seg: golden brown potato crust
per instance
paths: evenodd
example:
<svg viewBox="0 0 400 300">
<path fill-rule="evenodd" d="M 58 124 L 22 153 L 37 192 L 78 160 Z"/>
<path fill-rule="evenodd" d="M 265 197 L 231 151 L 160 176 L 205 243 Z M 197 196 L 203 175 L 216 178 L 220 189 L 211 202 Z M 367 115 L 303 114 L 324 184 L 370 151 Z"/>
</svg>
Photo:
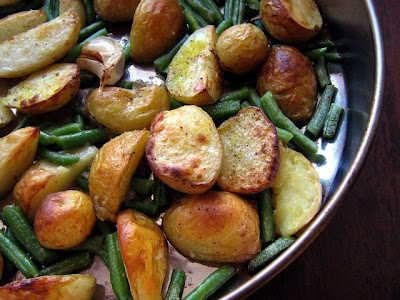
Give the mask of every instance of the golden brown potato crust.
<svg viewBox="0 0 400 300">
<path fill-rule="evenodd" d="M 131 42 L 131 56 L 133 61 L 141 63 L 151 62 L 158 57 L 174 46 L 183 35 L 185 22 L 182 9 L 177 0 L 142 0 L 136 10 L 130 36 Z"/>
<path fill-rule="evenodd" d="M 267 91 L 271 91 L 274 95 L 278 105 L 284 114 L 297 123 L 307 122 L 311 117 L 317 101 L 317 82 L 314 70 L 311 61 L 296 48 L 289 46 L 279 46 L 271 49 L 266 62 L 262 65 L 257 78 L 257 88 L 260 95 L 264 95 Z"/>
<path fill-rule="evenodd" d="M 94 0 L 93 4 L 95 12 L 107 21 L 114 22 L 123 22 L 127 21 L 132 20 L 136 9 L 140 1 L 141 0 Z"/>
<path fill-rule="evenodd" d="M 261 250 L 261 245 L 259 227 L 259 219 L 256 209 L 245 200 L 238 196 L 229 192 L 209 191 L 204 194 L 186 196 L 176 201 L 167 211 L 163 219 L 163 229 L 169 241 L 181 252 L 188 257 L 197 260 L 218 263 L 226 262 L 237 263 L 242 263 L 247 261 L 257 254 Z"/>
<path fill-rule="evenodd" d="M 89 196 L 79 191 L 71 190 L 50 194 L 44 198 L 35 215 L 34 226 L 35 233 L 40 243 L 44 246 L 51 249 L 66 249 L 74 247 L 84 242 L 91 233 L 96 221 L 96 216 L 94 206 Z"/>
</svg>

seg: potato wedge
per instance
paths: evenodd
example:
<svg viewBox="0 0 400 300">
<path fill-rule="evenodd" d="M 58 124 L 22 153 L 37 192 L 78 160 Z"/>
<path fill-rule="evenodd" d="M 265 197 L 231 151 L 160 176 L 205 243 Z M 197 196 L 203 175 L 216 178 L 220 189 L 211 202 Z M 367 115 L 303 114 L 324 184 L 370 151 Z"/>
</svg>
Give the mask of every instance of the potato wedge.
<svg viewBox="0 0 400 300">
<path fill-rule="evenodd" d="M 167 244 L 163 233 L 157 224 L 153 220 L 141 213 L 131 209 L 119 212 L 117 216 L 117 230 L 119 245 L 131 292 L 133 299 L 162 300 L 162 287 L 168 268 L 168 257 Z"/>
<path fill-rule="evenodd" d="M 86 10 L 81 0 L 60 0 L 59 8 L 60 14 L 61 15 L 68 12 L 72 11 L 76 12 L 79 16 L 81 23 L 81 28 L 84 28 L 86 25 Z"/>
<path fill-rule="evenodd" d="M 68 300 L 72 299 L 87 300 L 92 299 L 96 285 L 96 280 L 93 276 L 77 274 L 71 275 L 62 275 L 44 276 L 16 281 L 0 287 L 0 299 L 15 300 Z"/>
<path fill-rule="evenodd" d="M 141 0 L 94 0 L 93 4 L 96 13 L 101 16 L 104 20 L 112 22 L 123 22 L 132 20 L 136 9 L 140 1 Z"/>
<path fill-rule="evenodd" d="M 219 174 L 222 161 L 223 151 L 222 143 L 214 123 L 209 115 L 199 107 L 192 105 L 187 105 L 170 111 L 166 111 L 157 115 L 151 127 L 151 133 L 146 146 L 146 156 L 153 173 L 169 186 L 179 191 L 190 194 L 196 194 L 205 192 L 213 186 Z"/>
<path fill-rule="evenodd" d="M 1 128 L 7 125 L 14 120 L 14 116 L 15 117 L 11 109 L 6 107 L 5 106 L 3 102 L 0 102 L 0 128 Z"/>
<path fill-rule="evenodd" d="M 322 27 L 323 23 L 318 7 L 313 0 L 304 0 L 300 1 L 296 0 L 261 0 L 260 5 L 260 15 L 262 22 L 270 34 L 277 39 L 286 43 L 298 43 L 307 41 L 319 33 Z"/>
<path fill-rule="evenodd" d="M 218 131 L 222 141 L 224 149 L 223 161 L 220 174 L 216 182 L 222 190 L 242 194 L 252 194 L 260 192 L 269 187 L 274 180 L 279 169 L 280 159 L 278 141 L 276 130 L 273 124 L 262 111 L 262 110 L 256 107 L 250 106 L 243 109 L 235 116 L 227 120 L 219 126 Z"/>
<path fill-rule="evenodd" d="M 97 148 L 94 146 L 85 146 L 83 147 L 68 151 L 68 153 L 79 155 L 80 159 L 77 163 L 67 166 L 62 166 L 51 163 L 46 160 L 42 159 L 28 169 L 23 175 L 14 188 L 13 193 L 14 198 L 21 207 L 30 222 L 33 222 L 36 211 L 44 198 L 49 194 L 65 190 L 71 186 L 75 180 L 92 162 L 97 152 Z"/>
<path fill-rule="evenodd" d="M 2 99 L 3 103 L 8 107 L 15 108 L 20 111 L 27 114 L 40 114 L 56 110 L 68 103 L 75 95 L 79 89 L 80 83 L 79 68 L 76 64 L 62 63 L 60 64 L 55 64 L 34 73 L 9 90 L 7 96 Z"/>
<path fill-rule="evenodd" d="M 174 98 L 187 104 L 191 104 L 202 105 L 215 103 L 220 97 L 222 93 L 223 84 L 222 72 L 215 51 L 217 36 L 214 26 L 207 26 L 196 31 L 187 39 L 173 59 L 168 69 L 168 74 L 166 80 L 166 87 Z"/>
<path fill-rule="evenodd" d="M 19 34 L 10 39 L 0 43 L 0 78 L 11 78 L 24 76 L 47 66 L 55 62 L 64 56 L 76 43 L 80 32 L 81 24 L 78 14 L 74 12 L 70 12 L 27 31 Z"/>
<path fill-rule="evenodd" d="M 183 254 L 187 257 L 197 260 L 215 263 L 222 263 L 226 262 L 237 263 L 243 263 L 249 260 L 257 254 L 261 249 L 261 245 L 258 214 L 256 210 L 250 203 L 238 196 L 229 192 L 217 191 L 209 191 L 203 194 L 186 196 L 175 202 L 167 211 L 163 219 L 163 229 L 169 241 Z"/>
<path fill-rule="evenodd" d="M 96 156 L 92 164 L 88 178 L 89 186 L 90 196 L 94 202 L 97 217 L 101 220 L 106 219 L 115 222 L 116 215 L 121 206 L 128 188 L 131 178 L 144 154 L 146 142 L 149 135 L 149 131 L 145 129 L 141 130 L 126 132 L 111 140 L 102 146 Z"/>
<path fill-rule="evenodd" d="M 273 202 L 275 207 L 274 214 L 274 219 L 277 230 L 283 236 L 289 236 L 296 233 L 301 229 L 316 215 L 320 208 L 322 197 L 322 188 L 320 180 L 313 165 L 300 153 L 285 146 L 280 141 L 281 165 L 277 177 L 271 186 L 273 193 Z"/>
<path fill-rule="evenodd" d="M 102 124 L 116 133 L 120 133 L 133 130 L 140 130 L 145 128 L 149 129 L 152 122 L 157 114 L 161 112 L 169 109 L 170 103 L 169 94 L 165 88 L 157 85 L 153 85 L 133 90 L 114 87 L 106 87 L 102 89 L 94 89 L 90 94 L 87 100 L 85 107 L 89 114 L 98 122 Z"/>
<path fill-rule="evenodd" d="M 29 168 L 32 164 L 36 154 L 40 130 L 35 127 L 26 127 L 12 132 L 6 136 L 0 139 L 0 197 L 12 189 L 25 170 Z"/>
<path fill-rule="evenodd" d="M 10 38 L 19 34 L 25 32 L 30 29 L 34 28 L 46 22 L 47 20 L 45 12 L 41 10 L 31 10 L 29 11 L 24 11 L 12 14 L 0 20 L 0 42 L 10 39 Z"/>
</svg>

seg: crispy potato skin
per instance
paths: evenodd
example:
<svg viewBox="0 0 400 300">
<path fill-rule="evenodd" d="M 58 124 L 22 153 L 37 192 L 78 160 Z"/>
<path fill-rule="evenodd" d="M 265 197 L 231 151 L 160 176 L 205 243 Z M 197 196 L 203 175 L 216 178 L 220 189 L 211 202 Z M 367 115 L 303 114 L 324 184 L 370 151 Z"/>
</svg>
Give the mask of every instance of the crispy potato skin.
<svg viewBox="0 0 400 300">
<path fill-rule="evenodd" d="M 117 133 L 134 130 L 149 129 L 156 115 L 161 112 L 169 109 L 170 101 L 168 92 L 165 88 L 157 85 L 154 85 L 132 90 L 115 87 L 106 87 L 102 89 L 94 89 L 89 96 L 86 103 L 85 108 L 94 119 L 108 128 Z"/>
<path fill-rule="evenodd" d="M 260 95 L 264 95 L 267 91 L 271 91 L 274 95 L 278 105 L 284 114 L 297 123 L 304 123 L 310 119 L 315 108 L 317 100 L 317 82 L 315 72 L 310 60 L 294 47 L 288 46 L 278 46 L 270 51 L 267 61 L 262 66 L 257 77 L 257 89 Z"/>
<path fill-rule="evenodd" d="M 64 275 L 44 276 L 12 282 L 6 285 L 0 287 L 0 299 L 15 300 L 68 300 L 72 299 L 87 300 L 92 299 L 96 285 L 96 279 L 92 276 L 86 275 L 75 274 L 71 275 Z"/>
<path fill-rule="evenodd" d="M 304 42 L 312 38 L 319 33 L 322 27 L 322 18 L 318 9 L 318 8 L 313 0 L 293 1 L 295 0 L 260 0 L 260 15 L 262 22 L 270 34 L 277 39 L 286 43 L 297 43 Z"/>
<path fill-rule="evenodd" d="M 224 152 L 223 161 L 220 174 L 216 182 L 222 190 L 242 194 L 252 194 L 260 192 L 269 187 L 274 180 L 279 169 L 280 159 L 278 141 L 276 130 L 273 124 L 259 108 L 251 106 L 241 110 L 237 115 L 229 119 L 220 125 L 218 129 L 224 148 Z"/>
<path fill-rule="evenodd" d="M 89 196 L 82 192 L 74 190 L 69 190 L 50 194 L 44 198 L 35 215 L 34 226 L 35 233 L 40 243 L 44 246 L 51 249 L 66 249 L 74 247 L 84 242 L 91 233 L 95 224 L 96 216 L 94 206 Z"/>
<path fill-rule="evenodd" d="M 22 175 L 24 171 L 31 166 L 35 157 L 37 148 L 40 131 L 39 128 L 33 127 L 26 127 L 12 132 L 6 136 L 0 139 L 0 197 L 9 191 L 10 191 Z"/>
<path fill-rule="evenodd" d="M 222 143 L 214 123 L 209 115 L 199 107 L 192 105 L 187 105 L 170 111 L 166 111 L 157 115 L 151 126 L 151 133 L 146 146 L 146 156 L 150 166 L 156 176 L 168 185 L 179 191 L 190 194 L 196 194 L 204 192 L 211 188 L 217 179 L 219 174 L 222 161 L 223 149 Z"/>
<path fill-rule="evenodd" d="M 141 0 L 94 0 L 93 4 L 95 12 L 107 21 L 114 22 L 123 22 L 132 20 L 134 14 L 137 7 Z"/>
<path fill-rule="evenodd" d="M 131 44 L 131 56 L 134 62 L 145 63 L 151 62 L 174 46 L 183 35 L 185 22 L 184 20 L 182 8 L 177 0 L 142 0 L 136 10 L 130 36 L 131 41 L 136 41 Z"/>
<path fill-rule="evenodd" d="M 229 262 L 234 263 L 242 263 L 248 261 L 260 251 L 261 245 L 259 227 L 259 219 L 256 209 L 245 200 L 238 196 L 229 192 L 217 191 L 208 191 L 207 193 L 196 195 L 190 195 L 177 200 L 167 211 L 163 219 L 163 229 L 169 241 L 185 256 L 196 260 L 217 263 Z"/>
<path fill-rule="evenodd" d="M 300 153 L 285 146 L 280 141 L 281 165 L 277 177 L 272 185 L 273 197 L 273 202 L 275 207 L 274 214 L 274 221 L 278 232 L 283 236 L 289 236 L 294 234 L 304 227 L 318 212 L 320 208 L 322 199 L 322 188 L 320 180 L 316 171 L 312 164 Z"/>
<path fill-rule="evenodd" d="M 90 195 L 94 202 L 97 217 L 101 220 L 106 219 L 115 222 L 116 215 L 121 206 L 128 188 L 130 180 L 140 161 L 144 154 L 146 142 L 149 135 L 149 131 L 145 129 L 138 131 L 132 131 L 126 132 L 111 140 L 102 146 L 98 152 L 92 164 L 88 178 Z"/>
<path fill-rule="evenodd" d="M 154 221 L 143 214 L 133 210 L 129 209 L 124 211 L 119 212 L 117 216 L 117 230 L 119 245 L 130 287 L 132 295 L 134 299 L 162 299 L 162 287 L 168 268 L 168 254 L 166 241 L 162 231 Z"/>
<path fill-rule="evenodd" d="M 54 64 L 32 74 L 11 89 L 7 95 L 3 100 L 6 106 L 18 109 L 21 112 L 28 114 L 39 114 L 57 110 L 69 102 L 79 90 L 80 82 L 80 71 L 77 64 L 67 63 L 62 63 L 58 64 Z"/>
<path fill-rule="evenodd" d="M 244 73 L 256 68 L 259 65 L 266 59 L 268 52 L 268 42 L 267 38 L 263 32 L 253 24 L 248 23 L 233 26 L 224 31 L 218 39 L 216 46 L 216 53 L 223 69 L 238 74 Z"/>
</svg>

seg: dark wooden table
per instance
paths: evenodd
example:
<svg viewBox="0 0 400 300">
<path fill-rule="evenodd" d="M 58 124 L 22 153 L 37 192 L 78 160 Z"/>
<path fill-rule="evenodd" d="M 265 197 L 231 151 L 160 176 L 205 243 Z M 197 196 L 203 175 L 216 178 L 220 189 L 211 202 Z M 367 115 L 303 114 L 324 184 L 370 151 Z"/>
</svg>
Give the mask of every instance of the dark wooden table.
<svg viewBox="0 0 400 300">
<path fill-rule="evenodd" d="M 400 2 L 396 0 L 374 1 L 381 27 L 385 49 L 385 85 L 383 105 L 375 137 L 364 165 L 352 188 L 342 203 L 333 219 L 322 233 L 297 260 L 249 299 L 400 299 L 400 145 Z"/>
</svg>

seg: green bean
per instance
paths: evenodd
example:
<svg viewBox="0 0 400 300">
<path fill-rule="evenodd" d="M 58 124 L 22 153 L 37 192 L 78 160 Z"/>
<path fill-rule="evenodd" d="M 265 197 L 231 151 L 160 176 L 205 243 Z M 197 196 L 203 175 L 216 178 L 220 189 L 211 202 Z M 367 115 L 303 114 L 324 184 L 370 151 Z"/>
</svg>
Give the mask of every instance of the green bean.
<svg viewBox="0 0 400 300">
<path fill-rule="evenodd" d="M 96 14 L 94 10 L 93 4 L 93 0 L 82 0 L 83 5 L 84 3 L 86 14 L 86 18 L 87 24 L 91 24 L 95 21 L 96 15 Z"/>
<path fill-rule="evenodd" d="M 192 9 L 185 1 L 186 0 L 178 0 L 178 1 L 184 9 L 185 10 L 189 10 L 190 12 L 195 18 L 200 26 L 200 27 L 204 27 L 208 25 L 209 25 L 209 23 Z"/>
<path fill-rule="evenodd" d="M 246 0 L 235 0 L 234 2 L 232 20 L 234 25 L 242 24 L 244 21 L 245 12 Z"/>
<path fill-rule="evenodd" d="M 89 253 L 90 252 L 80 252 L 82 253 L 77 253 L 70 256 L 61 261 L 60 261 L 39 271 L 41 276 L 55 275 L 61 275 L 70 274 L 76 272 L 76 271 L 89 266 L 92 264 L 93 260 Z"/>
<path fill-rule="evenodd" d="M 149 216 L 155 216 L 159 207 L 159 206 L 153 202 L 132 199 L 127 202 L 126 205 L 128 208 L 132 208 Z"/>
<path fill-rule="evenodd" d="M 55 126 L 55 122 L 51 121 L 45 121 L 35 126 L 37 127 L 41 130 L 44 130 L 52 126 Z"/>
<path fill-rule="evenodd" d="M 166 206 L 170 204 L 169 191 L 170 191 L 167 185 L 157 177 L 155 175 L 154 180 L 154 189 L 153 191 L 154 203 L 159 206 Z"/>
<path fill-rule="evenodd" d="M 14 129 L 13 131 L 15 131 L 28 126 L 32 124 L 32 119 L 30 115 L 26 115 Z"/>
<path fill-rule="evenodd" d="M 224 265 L 219 268 L 208 276 L 205 280 L 183 299 L 188 300 L 199 300 L 206 299 L 209 297 L 217 290 L 226 282 L 237 273 L 236 269 L 230 265 Z"/>
<path fill-rule="evenodd" d="M 328 73 L 324 56 L 322 56 L 317 59 L 314 66 L 317 77 L 318 83 L 321 90 L 325 88 L 325 86 L 332 84 Z"/>
<path fill-rule="evenodd" d="M 0 251 L 12 264 L 16 266 L 18 270 L 20 270 L 23 275 L 28 278 L 36 277 L 39 275 L 39 271 L 37 267 L 33 262 L 17 245 L 17 244 L 7 237 L 4 232 L 0 230 Z"/>
<path fill-rule="evenodd" d="M 185 104 L 176 100 L 175 98 L 171 97 L 170 98 L 170 108 L 171 110 L 182 106 L 185 105 Z"/>
<path fill-rule="evenodd" d="M 39 139 L 38 141 L 39 145 L 45 145 L 43 146 L 50 145 L 51 145 L 55 143 L 56 137 L 48 134 L 42 131 L 40 131 Z"/>
<path fill-rule="evenodd" d="M 284 129 L 277 127 L 276 128 L 279 141 L 280 140 L 285 141 L 283 142 L 287 143 L 293 138 L 293 134 L 290 132 Z"/>
<path fill-rule="evenodd" d="M 107 139 L 106 131 L 100 127 L 95 129 L 85 130 L 80 132 L 71 134 L 69 135 L 57 136 L 56 140 L 56 144 L 63 149 L 68 149 L 80 147 L 88 143 L 93 144 L 103 142 Z"/>
<path fill-rule="evenodd" d="M 323 137 L 326 138 L 332 138 L 335 134 L 340 117 L 343 111 L 342 107 L 334 103 L 332 103 L 325 122 L 323 130 Z"/>
<path fill-rule="evenodd" d="M 88 238 L 81 244 L 77 246 L 72 248 L 67 249 L 63 250 L 67 252 L 76 251 L 86 251 L 93 254 L 99 254 L 99 253 L 103 248 L 103 246 L 104 236 L 100 235 L 93 235 Z"/>
<path fill-rule="evenodd" d="M 231 18 L 233 22 L 233 13 L 234 1 L 236 0 L 227 0 L 224 9 L 224 19 L 226 20 Z"/>
<path fill-rule="evenodd" d="M 247 101 L 243 101 L 241 104 L 241 109 L 246 108 L 246 107 L 251 106 L 249 102 Z"/>
<path fill-rule="evenodd" d="M 98 254 L 106 265 L 108 269 L 109 267 L 108 256 L 107 251 L 103 249 L 104 250 L 100 250 Z"/>
<path fill-rule="evenodd" d="M 335 46 L 335 44 L 332 40 L 328 39 L 324 39 L 322 40 L 318 40 L 299 45 L 297 47 L 302 51 L 306 51 L 318 48 L 326 47 L 327 48 L 331 48 Z"/>
<path fill-rule="evenodd" d="M 293 237 L 280 237 L 263 250 L 255 257 L 251 260 L 250 261 L 248 267 L 249 271 L 251 272 L 265 265 L 279 254 L 282 252 L 292 244 L 295 240 Z"/>
<path fill-rule="evenodd" d="M 132 89 L 133 87 L 133 82 L 131 81 L 125 81 L 121 86 L 121 88 L 128 89 Z"/>
<path fill-rule="evenodd" d="M 322 56 L 325 56 L 326 53 L 328 48 L 326 47 L 321 47 L 323 48 L 318 48 L 314 49 L 304 52 L 304 56 L 305 54 L 309 59 L 314 60 Z"/>
<path fill-rule="evenodd" d="M 324 56 L 326 59 L 332 62 L 338 62 L 342 61 L 343 57 L 344 56 L 340 53 L 325 53 Z"/>
<path fill-rule="evenodd" d="M 53 18 L 57 18 L 60 14 L 60 0 L 54 0 L 52 4 L 53 6 Z"/>
<path fill-rule="evenodd" d="M 12 231 L 17 239 L 26 250 L 31 254 L 33 258 L 41 264 L 51 263 L 59 259 L 58 255 L 52 251 L 48 249 L 43 247 L 39 242 L 33 230 L 26 219 L 23 213 L 21 208 L 18 206 L 8 205 L 3 208 L 4 215 Z"/>
<path fill-rule="evenodd" d="M 327 85 L 324 90 L 318 103 L 318 105 L 311 119 L 306 127 L 307 132 L 311 133 L 314 137 L 318 137 L 322 130 L 324 126 L 325 121 L 328 114 L 331 102 L 337 90 L 336 86 L 331 85 Z"/>
<path fill-rule="evenodd" d="M 202 4 L 209 8 L 209 9 L 213 11 L 216 16 L 216 22 L 217 24 L 221 23 L 224 19 L 224 17 L 219 8 L 213 0 L 201 0 Z"/>
<path fill-rule="evenodd" d="M 80 87 L 82 88 L 89 87 L 95 84 L 98 79 L 97 75 L 96 75 L 89 71 L 85 70 L 81 70 L 80 73 Z"/>
<path fill-rule="evenodd" d="M 249 102 L 252 106 L 256 106 L 257 107 L 262 108 L 261 101 L 261 99 L 258 94 L 258 93 L 253 89 L 250 90 Z"/>
<path fill-rule="evenodd" d="M 84 40 L 101 29 L 105 27 L 105 22 L 102 20 L 99 21 L 94 23 L 88 26 L 87 26 L 80 31 L 78 39 L 78 43 L 82 42 Z"/>
<path fill-rule="evenodd" d="M 239 112 L 241 108 L 239 100 L 229 100 L 227 101 L 222 102 L 218 102 L 215 104 L 207 105 L 202 107 L 202 109 L 208 113 L 212 118 L 215 121 L 223 120 L 235 115 Z"/>
<path fill-rule="evenodd" d="M 126 62 L 130 60 L 131 56 L 130 44 L 131 44 L 130 38 L 128 38 L 123 47 L 123 48 L 125 59 Z"/>
<path fill-rule="evenodd" d="M 86 127 L 85 120 L 84 116 L 78 113 L 74 113 L 72 117 L 72 120 L 74 123 L 79 125 L 81 130 L 79 131 L 85 130 Z"/>
<path fill-rule="evenodd" d="M 247 6 L 248 7 L 252 10 L 257 11 L 258 13 L 260 5 L 260 4 L 258 0 L 246 0 Z"/>
<path fill-rule="evenodd" d="M 279 108 L 272 93 L 269 90 L 261 99 L 261 104 L 263 109 L 267 114 L 268 118 L 271 120 L 274 125 L 282 128 L 292 133 L 293 135 L 293 141 L 300 149 L 304 153 L 308 154 L 317 153 L 318 149 L 317 145 L 303 134 L 290 119 L 285 116 Z"/>
<path fill-rule="evenodd" d="M 53 1 L 55 0 L 44 0 L 43 7 L 41 8 L 44 12 L 45 11 L 47 17 L 47 21 L 52 21 L 50 20 L 54 19 L 54 15 L 53 8 L 54 8 Z"/>
<path fill-rule="evenodd" d="M 250 93 L 251 93 L 250 89 L 246 87 L 243 87 L 239 89 L 222 95 L 219 101 L 221 102 L 233 100 L 248 100 L 250 97 Z"/>
<path fill-rule="evenodd" d="M 195 17 L 192 11 L 188 10 L 189 9 L 184 9 L 184 17 L 189 26 L 190 30 L 193 32 L 197 30 L 201 27 L 198 21 Z"/>
<path fill-rule="evenodd" d="M 171 62 L 173 58 L 190 35 L 185 35 L 173 48 L 166 53 L 159 57 L 154 61 L 154 66 L 157 71 L 161 72 L 166 68 L 168 67 Z"/>
<path fill-rule="evenodd" d="M 77 186 L 82 189 L 82 190 L 86 192 L 89 191 L 89 186 L 88 179 L 82 175 L 80 175 L 76 178 L 75 182 L 76 186 Z"/>
<path fill-rule="evenodd" d="M 265 28 L 261 20 L 259 19 L 256 20 L 252 23 L 257 27 L 264 32 L 265 30 Z"/>
<path fill-rule="evenodd" d="M 324 155 L 320 154 L 312 154 L 310 155 L 306 155 L 306 157 L 310 162 L 315 163 L 319 165 L 322 165 L 326 163 L 326 157 Z"/>
<path fill-rule="evenodd" d="M 215 13 L 207 7 L 202 4 L 199 0 L 185 0 L 188 5 L 196 12 L 206 21 L 210 24 L 214 24 L 217 20 L 217 17 Z"/>
<path fill-rule="evenodd" d="M 53 18 L 52 14 L 51 13 L 47 7 L 41 7 L 40 10 L 44 11 L 47 19 L 47 21 L 51 21 Z"/>
<path fill-rule="evenodd" d="M 79 114 L 83 116 L 86 116 L 85 110 L 82 106 L 76 105 L 78 106 L 74 106 L 73 110 L 75 114 Z"/>
<path fill-rule="evenodd" d="M 43 158 L 57 165 L 71 165 L 76 163 L 79 161 L 80 157 L 77 155 L 72 154 L 68 153 L 63 153 L 52 151 L 43 147 L 39 147 L 37 151 L 38 155 Z"/>
<path fill-rule="evenodd" d="M 130 187 L 137 193 L 140 195 L 145 196 L 149 196 L 153 193 L 153 189 L 156 181 L 147 179 L 134 177 L 131 181 L 130 183 Z"/>
<path fill-rule="evenodd" d="M 166 300 L 180 300 L 182 296 L 185 284 L 186 279 L 186 275 L 184 271 L 180 269 L 174 269 L 172 273 L 170 282 L 165 299 Z"/>
<path fill-rule="evenodd" d="M 113 290 L 116 296 L 119 300 L 124 299 L 128 299 L 131 297 L 128 283 L 118 243 L 118 238 L 116 232 L 109 234 L 105 238 L 106 244 L 106 250 L 108 254 L 108 265 L 110 273 L 110 277 Z"/>
<path fill-rule="evenodd" d="M 273 212 L 274 208 L 272 202 L 272 194 L 270 189 L 267 189 L 257 194 L 256 195 L 258 208 L 258 212 L 260 220 L 260 233 L 261 239 L 263 244 L 273 241 L 275 238 L 275 226 L 273 218 Z"/>
<path fill-rule="evenodd" d="M 42 131 L 50 135 L 58 136 L 70 134 L 75 133 L 82 131 L 81 124 L 75 123 L 67 123 L 69 124 L 58 125 L 47 128 Z"/>
<path fill-rule="evenodd" d="M 217 27 L 216 29 L 216 33 L 219 35 L 221 35 L 223 31 L 224 31 L 233 25 L 232 19 L 230 18 L 226 19 L 225 19 L 221 22 L 220 23 Z"/>
</svg>

